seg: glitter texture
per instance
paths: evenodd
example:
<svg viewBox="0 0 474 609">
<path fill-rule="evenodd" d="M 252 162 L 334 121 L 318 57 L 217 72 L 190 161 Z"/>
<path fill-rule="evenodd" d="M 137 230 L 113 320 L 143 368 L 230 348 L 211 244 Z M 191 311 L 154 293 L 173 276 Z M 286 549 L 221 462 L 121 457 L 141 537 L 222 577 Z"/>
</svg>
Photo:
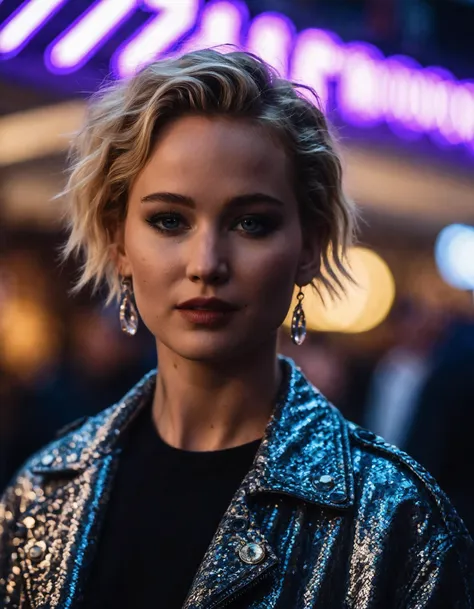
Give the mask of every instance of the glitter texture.
<svg viewBox="0 0 474 609">
<path fill-rule="evenodd" d="M 407 455 L 374 434 L 347 421 L 312 385 L 290 359 L 279 356 L 284 375 L 278 398 L 252 466 L 234 496 L 199 567 L 184 605 L 184 609 L 211 609 L 221 607 L 263 609 L 379 609 L 474 609 L 474 544 L 451 504 L 429 474 Z M 118 441 L 125 429 L 150 399 L 155 387 L 157 370 L 152 370 L 118 403 L 80 424 L 30 458 L 4 493 L 0 506 L 0 608 L 5 609 L 80 609 L 84 587 L 92 560 L 120 456 Z"/>
</svg>

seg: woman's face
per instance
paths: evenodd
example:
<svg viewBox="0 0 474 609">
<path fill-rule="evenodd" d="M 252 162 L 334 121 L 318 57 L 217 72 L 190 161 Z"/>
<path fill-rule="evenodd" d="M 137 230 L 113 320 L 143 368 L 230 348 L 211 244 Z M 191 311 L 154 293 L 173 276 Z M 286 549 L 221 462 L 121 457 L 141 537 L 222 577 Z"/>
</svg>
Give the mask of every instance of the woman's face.
<svg viewBox="0 0 474 609">
<path fill-rule="evenodd" d="M 295 283 L 306 285 L 314 275 L 314 253 L 304 249 L 297 203 L 293 190 L 289 160 L 282 146 L 262 127 L 247 119 L 206 117 L 191 115 L 177 119 L 162 131 L 148 162 L 133 184 L 129 196 L 128 210 L 122 233 L 119 263 L 120 274 L 132 277 L 135 298 L 141 318 L 159 342 L 181 356 L 192 360 L 213 361 L 247 353 L 276 338 L 276 334 L 287 313 Z M 221 299 L 234 306 L 234 311 L 204 321 L 194 314 L 186 313 L 176 307 L 186 301 L 200 297 Z"/>
</svg>

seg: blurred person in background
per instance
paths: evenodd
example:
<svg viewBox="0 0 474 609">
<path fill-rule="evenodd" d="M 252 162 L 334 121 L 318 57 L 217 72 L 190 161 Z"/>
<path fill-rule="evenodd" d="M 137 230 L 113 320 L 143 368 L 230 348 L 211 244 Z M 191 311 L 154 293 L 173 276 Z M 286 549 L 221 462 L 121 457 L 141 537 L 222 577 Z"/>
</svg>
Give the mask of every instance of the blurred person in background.
<svg viewBox="0 0 474 609">
<path fill-rule="evenodd" d="M 83 422 L 27 460 L 3 496 L 0 584 L 4 607 L 145 607 L 155 603 L 170 608 L 207 606 L 297 608 L 320 606 L 454 608 L 467 609 L 474 601 L 474 544 L 446 496 L 420 466 L 373 434 L 345 420 L 290 359 L 277 354 L 277 333 L 287 314 L 296 284 L 299 289 L 292 325 L 292 341 L 301 345 L 305 335 L 303 285 L 339 294 L 341 275 L 348 276 L 344 256 L 353 236 L 354 210 L 342 192 L 341 164 L 324 115 L 294 84 L 279 78 L 267 64 L 248 53 L 205 50 L 150 64 L 129 80 L 109 84 L 92 100 L 84 127 L 74 143 L 67 215 L 71 231 L 63 255 L 82 250 L 86 257 L 76 291 L 91 281 L 97 286 L 105 279 L 109 288 L 108 302 L 119 297 L 122 330 L 133 337 L 140 317 L 156 339 L 158 370 L 151 370 L 118 403 Z"/>
<path fill-rule="evenodd" d="M 406 445 L 406 440 L 416 413 L 419 395 L 432 368 L 432 351 L 443 326 L 443 316 L 437 311 L 414 301 L 406 299 L 395 307 L 391 315 L 391 321 L 396 344 L 380 359 L 374 370 L 368 391 L 367 402 L 363 421 L 365 426 L 398 447 L 404 449 Z"/>
<path fill-rule="evenodd" d="M 471 441 L 471 431 L 474 427 L 474 327 L 471 320 L 460 317 L 451 318 L 442 311 L 413 300 L 406 300 L 397 304 L 391 316 L 395 344 L 380 360 L 375 368 L 369 387 L 363 421 L 365 426 L 407 452 L 428 469 L 451 499 L 472 534 L 474 530 L 474 489 L 469 482 L 471 474 L 468 456 Z"/>
<path fill-rule="evenodd" d="M 405 449 L 423 464 L 437 479 L 441 487 L 450 497 L 472 534 L 474 534 L 474 486 L 472 482 L 472 465 L 469 457 L 474 426 L 474 322 L 458 316 L 450 321 L 433 351 L 431 368 L 418 395 L 414 416 L 405 438 Z"/>
</svg>

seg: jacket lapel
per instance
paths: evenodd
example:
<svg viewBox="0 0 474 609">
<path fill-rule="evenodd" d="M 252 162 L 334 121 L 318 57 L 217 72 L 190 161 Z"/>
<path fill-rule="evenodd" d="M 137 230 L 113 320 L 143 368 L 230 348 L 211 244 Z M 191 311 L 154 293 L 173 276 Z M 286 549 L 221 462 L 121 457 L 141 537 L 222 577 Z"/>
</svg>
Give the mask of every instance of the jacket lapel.
<svg viewBox="0 0 474 609">
<path fill-rule="evenodd" d="M 24 511 L 18 526 L 19 533 L 18 556 L 29 603 L 33 609 L 68 609 L 76 607 L 76 603 L 81 597 L 84 582 L 94 555 L 100 527 L 112 486 L 113 478 L 118 465 L 120 449 L 116 444 L 131 421 L 148 402 L 156 378 L 156 370 L 151 370 L 121 401 L 89 420 L 80 428 L 48 446 L 35 456 L 31 464 L 32 482 L 29 505 Z"/>
<path fill-rule="evenodd" d="M 208 609 L 224 603 L 232 597 L 241 593 L 264 576 L 278 563 L 278 558 L 259 528 L 252 513 L 247 504 L 245 490 L 241 487 L 238 491 L 222 520 L 199 568 L 182 609 Z"/>
<path fill-rule="evenodd" d="M 271 542 L 259 528 L 253 498 L 262 494 L 293 496 L 304 501 L 339 510 L 345 510 L 353 504 L 354 498 L 352 466 L 350 459 L 349 444 L 346 427 L 340 414 L 307 380 L 291 360 L 280 356 L 285 374 L 276 404 L 252 466 L 229 506 L 207 551 L 192 585 L 183 609 L 211 609 L 222 605 L 255 584 L 280 562 L 275 548 L 282 544 Z"/>
<path fill-rule="evenodd" d="M 250 493 L 272 492 L 289 495 L 320 506 L 341 509 L 349 508 L 354 503 L 354 489 L 353 470 L 346 422 L 337 409 L 333 407 L 321 393 L 311 385 L 298 367 L 290 360 L 280 356 L 286 371 L 286 377 L 273 413 L 267 425 L 264 437 L 257 453 L 253 468 L 249 474 Z"/>
</svg>

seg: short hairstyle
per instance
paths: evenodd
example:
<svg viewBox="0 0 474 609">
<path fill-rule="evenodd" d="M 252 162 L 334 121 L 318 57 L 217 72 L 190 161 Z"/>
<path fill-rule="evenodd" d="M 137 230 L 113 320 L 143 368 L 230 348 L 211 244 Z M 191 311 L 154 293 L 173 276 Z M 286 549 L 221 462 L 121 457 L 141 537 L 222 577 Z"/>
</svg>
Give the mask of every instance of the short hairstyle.
<svg viewBox="0 0 474 609">
<path fill-rule="evenodd" d="M 320 256 L 319 271 L 312 284 L 321 296 L 324 290 L 332 297 L 344 292 L 342 277 L 351 279 L 346 257 L 347 249 L 353 241 L 356 222 L 355 208 L 343 193 L 341 160 L 317 95 L 310 87 L 281 78 L 273 68 L 253 54 L 241 51 L 223 53 L 214 49 L 204 49 L 150 63 L 130 78 L 106 83 L 90 98 L 83 127 L 73 139 L 69 156 L 67 184 L 62 194 L 66 196 L 63 219 L 68 229 L 68 238 L 59 251 L 63 263 L 71 254 L 82 255 L 80 270 L 71 292 L 76 295 L 89 281 L 93 283 L 93 294 L 105 280 L 108 288 L 107 305 L 120 297 L 120 277 L 111 253 L 115 227 L 125 220 L 130 186 L 147 162 L 161 128 L 171 120 L 190 113 L 250 118 L 267 127 L 279 136 L 292 163 L 294 184 L 304 234 L 317 240 Z"/>
</svg>

